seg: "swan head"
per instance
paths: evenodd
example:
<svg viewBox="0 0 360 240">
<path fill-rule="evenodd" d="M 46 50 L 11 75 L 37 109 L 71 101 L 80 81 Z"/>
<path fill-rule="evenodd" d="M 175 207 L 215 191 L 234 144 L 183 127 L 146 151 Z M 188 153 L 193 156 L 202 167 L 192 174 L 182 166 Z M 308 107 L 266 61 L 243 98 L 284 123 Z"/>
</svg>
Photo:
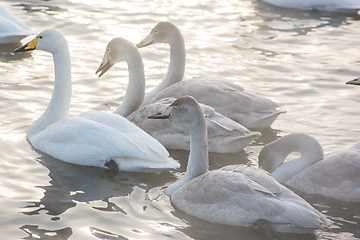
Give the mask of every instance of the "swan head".
<svg viewBox="0 0 360 240">
<path fill-rule="evenodd" d="M 259 154 L 259 167 L 271 173 L 283 163 L 290 154 L 296 152 L 301 154 L 300 158 L 293 159 L 289 161 L 301 162 L 301 164 L 308 166 L 325 158 L 324 157 L 322 146 L 320 144 L 315 138 L 308 134 L 304 133 L 291 133 L 284 136 L 275 140 L 275 141 L 269 143 L 263 147 Z"/>
<path fill-rule="evenodd" d="M 202 110 L 199 104 L 195 98 L 191 96 L 183 96 L 179 98 L 178 98 L 163 111 L 155 114 L 148 117 L 150 119 L 175 119 L 182 120 L 188 122 L 192 121 L 193 119 L 193 113 L 198 109 Z"/>
<path fill-rule="evenodd" d="M 99 73 L 100 71 L 99 77 L 100 77 L 105 73 L 114 65 L 119 62 L 126 60 L 128 49 L 131 47 L 135 48 L 135 46 L 129 41 L 123 38 L 119 37 L 113 39 L 109 42 L 107 46 L 104 54 L 103 59 L 99 67 L 96 71 L 95 74 Z"/>
<path fill-rule="evenodd" d="M 51 29 L 46 29 L 41 32 L 33 39 L 29 42 L 23 46 L 14 50 L 16 52 L 28 51 L 37 49 L 49 52 L 54 53 L 65 48 L 64 43 L 66 46 L 66 40 L 62 33 L 56 29 L 50 28 Z M 67 50 L 67 45 L 66 47 Z"/>
<path fill-rule="evenodd" d="M 360 85 L 360 77 L 358 78 L 357 78 L 353 80 L 347 81 L 346 84 L 353 85 Z"/>
<path fill-rule="evenodd" d="M 271 173 L 283 162 L 278 162 L 277 159 L 282 159 L 282 157 L 277 150 L 276 152 L 275 149 L 268 145 L 266 145 L 260 152 L 259 154 L 258 161 L 259 168 L 261 168 L 269 172 L 270 173 Z"/>
<path fill-rule="evenodd" d="M 139 43 L 136 46 L 139 48 L 145 47 L 156 43 L 169 43 L 171 39 L 171 34 L 172 34 L 174 30 L 179 31 L 177 27 L 173 24 L 169 22 L 159 22 L 151 31 L 149 35 Z"/>
</svg>

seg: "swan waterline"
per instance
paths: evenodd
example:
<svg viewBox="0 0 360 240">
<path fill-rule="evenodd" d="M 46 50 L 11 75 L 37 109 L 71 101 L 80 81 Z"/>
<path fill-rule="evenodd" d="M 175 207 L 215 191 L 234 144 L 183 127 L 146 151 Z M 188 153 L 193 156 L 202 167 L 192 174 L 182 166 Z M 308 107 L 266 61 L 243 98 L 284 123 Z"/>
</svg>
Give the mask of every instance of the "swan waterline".
<svg viewBox="0 0 360 240">
<path fill-rule="evenodd" d="M 125 61 L 128 67 L 129 77 L 128 84 L 124 98 L 121 104 L 114 112 L 125 117 L 155 138 L 164 145 L 167 149 L 174 149 L 189 150 L 190 144 L 190 133 L 188 125 L 182 121 L 174 120 L 163 121 L 148 119 L 148 116 L 166 108 L 174 99 L 169 98 L 161 99 L 153 103 L 140 107 L 143 101 L 145 94 L 145 81 L 144 68 L 140 52 L 134 44 L 127 40 L 120 37 L 111 40 L 108 44 L 105 51 L 102 62 L 96 72 L 100 77 L 118 62 Z M 218 113 L 211 107 L 205 105 L 201 105 L 206 116 L 208 127 L 209 151 L 221 153 L 232 153 L 241 151 L 253 140 L 262 135 L 258 132 L 252 132 L 238 123 Z"/>
<path fill-rule="evenodd" d="M 329 226 L 331 222 L 321 213 L 300 197 L 279 183 L 265 171 L 261 169 L 244 165 L 238 165 L 226 166 L 217 170 L 208 171 L 208 162 L 206 122 L 201 108 L 195 98 L 188 96 L 183 96 L 174 101 L 167 109 L 149 117 L 153 119 L 170 119 L 175 118 L 186 122 L 190 125 L 191 139 L 191 148 L 186 173 L 180 180 L 168 186 L 165 193 L 171 197 L 171 202 L 182 211 L 194 216 L 211 222 L 230 225 L 249 227 L 255 225 L 272 231 L 302 233 L 315 231 L 315 229 Z"/>
<path fill-rule="evenodd" d="M 35 34 L 36 33 L 32 30 L 16 16 L 9 11 L 5 8 L 1 6 L 0 7 L 0 44 L 4 44 L 17 43 L 27 36 Z"/>
<path fill-rule="evenodd" d="M 57 29 L 45 29 L 40 33 L 31 41 L 23 46 L 15 50 L 16 52 L 27 51 L 38 49 L 52 53 L 54 64 L 55 76 L 53 93 L 49 104 L 46 110 L 41 117 L 34 122 L 29 128 L 26 135 L 27 139 L 34 148 L 57 159 L 67 162 L 81 165 L 101 167 L 105 168 L 109 167 L 115 170 L 147 172 L 173 168 L 178 168 L 180 165 L 176 160 L 172 159 L 166 149 L 155 139 L 126 119 L 119 115 L 97 111 L 89 111 L 71 117 L 67 117 L 70 108 L 71 94 L 72 89 L 71 85 L 71 65 L 69 49 L 65 37 Z"/>
<path fill-rule="evenodd" d="M 360 154 L 359 143 L 347 149 L 332 154 L 324 158 L 323 150 L 319 142 L 313 137 L 305 133 L 291 133 L 276 140 L 264 146 L 259 155 L 259 167 L 268 171 L 277 181 L 301 192 L 308 194 L 314 194 L 327 197 L 346 202 L 360 202 Z M 286 157 L 293 152 L 299 152 L 301 156 L 295 159 L 286 161 Z"/>
<path fill-rule="evenodd" d="M 247 128 L 269 128 L 280 114 L 285 113 L 285 110 L 278 109 L 279 105 L 271 100 L 245 90 L 240 86 L 222 79 L 206 78 L 194 78 L 190 80 L 182 81 L 184 77 L 186 53 L 184 39 L 179 29 L 173 24 L 169 22 L 160 22 L 153 28 L 148 36 L 137 45 L 138 49 L 144 47 L 158 43 L 168 43 L 170 46 L 170 60 L 167 73 L 162 80 L 159 85 L 149 92 L 145 97 L 143 105 L 168 97 L 172 97 L 176 98 L 186 95 L 190 95 L 196 98 L 198 102 L 213 107 L 219 113 L 241 124 Z"/>
<path fill-rule="evenodd" d="M 300 1 L 296 0 L 261 0 L 267 3 L 273 5 L 280 7 L 297 9 L 306 10 L 313 10 L 329 12 L 355 13 L 357 13 L 360 8 L 360 2 L 357 0 L 304 0 Z"/>
</svg>

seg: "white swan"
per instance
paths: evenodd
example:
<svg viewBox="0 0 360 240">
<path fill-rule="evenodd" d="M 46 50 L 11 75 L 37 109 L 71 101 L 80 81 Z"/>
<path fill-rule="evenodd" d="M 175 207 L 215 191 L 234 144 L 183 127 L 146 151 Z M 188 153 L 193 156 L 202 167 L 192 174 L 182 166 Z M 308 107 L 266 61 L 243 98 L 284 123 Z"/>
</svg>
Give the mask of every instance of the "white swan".
<svg viewBox="0 0 360 240">
<path fill-rule="evenodd" d="M 166 194 L 171 196 L 172 203 L 186 213 L 211 222 L 248 227 L 258 223 L 266 224 L 272 231 L 289 232 L 310 232 L 317 228 L 328 226 L 331 222 L 304 200 L 285 187 L 280 184 L 264 170 L 243 165 L 226 166 L 218 170 L 208 171 L 207 135 L 205 118 L 201 108 L 193 97 L 185 96 L 177 99 L 164 111 L 154 115 L 150 118 L 174 118 L 185 121 L 189 124 L 191 133 L 191 148 L 186 173 L 179 181 L 172 184 L 166 189 Z"/>
<path fill-rule="evenodd" d="M 259 166 L 264 169 L 270 172 L 272 176 L 278 181 L 304 193 L 321 195 L 343 201 L 350 202 L 360 202 L 360 149 L 350 148 L 332 154 L 324 159 L 322 147 L 316 139 L 305 133 L 292 133 L 276 140 L 266 145 L 261 151 L 259 155 Z M 285 161 L 288 155 L 293 152 L 299 152 L 301 157 L 293 160 Z"/>
<path fill-rule="evenodd" d="M 360 8 L 360 2 L 357 0 L 301 0 L 303 1 L 295 0 L 261 0 L 269 4 L 271 4 L 280 7 L 288 8 L 292 8 L 304 10 L 314 10 L 332 12 L 352 12 L 356 13 Z"/>
<path fill-rule="evenodd" d="M 121 116 L 109 113 L 105 113 L 97 111 L 91 111 L 82 113 L 73 117 L 66 117 L 70 108 L 71 94 L 71 66 L 69 49 L 65 38 L 57 29 L 46 29 L 39 34 L 31 41 L 22 47 L 15 50 L 16 52 L 25 51 L 36 49 L 42 50 L 52 53 L 54 62 L 55 74 L 54 90 L 48 107 L 43 115 L 30 126 L 27 132 L 27 138 L 34 148 L 58 159 L 71 163 L 83 165 L 102 167 L 108 166 L 117 169 L 125 171 L 148 171 L 160 169 L 175 168 L 179 168 L 179 163 L 170 157 L 165 148 L 156 140 L 139 128 Z"/>
<path fill-rule="evenodd" d="M 184 76 L 185 66 L 185 56 L 186 54 L 184 40 L 180 30 L 173 24 L 169 22 L 160 22 L 153 28 L 148 36 L 137 45 L 138 49 L 156 43 L 170 43 L 170 61 L 167 74 L 164 77 L 159 85 L 146 95 L 143 105 L 168 97 L 173 97 L 177 98 L 184 95 L 190 95 L 196 98 L 199 102 L 212 107 L 219 113 L 239 123 L 248 128 L 266 128 L 271 126 L 279 114 L 287 112 L 282 110 L 277 110 L 278 104 L 268 99 L 261 97 L 254 93 L 246 91 L 240 86 L 223 80 L 215 79 L 196 78 L 186 81 L 182 81 Z"/>
<path fill-rule="evenodd" d="M 100 77 L 115 64 L 121 61 L 126 61 L 128 66 L 129 76 L 129 84 L 124 98 L 122 104 L 113 112 L 123 116 L 137 125 L 159 141 L 167 148 L 189 150 L 190 142 L 190 135 L 189 128 L 187 124 L 176 119 L 172 120 L 163 121 L 148 119 L 149 116 L 158 112 L 166 108 L 174 99 L 163 99 L 138 109 L 141 105 L 143 101 L 145 93 L 145 83 L 144 68 L 141 56 L 139 51 L 134 44 L 121 38 L 115 38 L 108 43 L 102 62 L 96 73 L 100 73 Z M 251 132 L 240 124 L 229 119 L 216 112 L 209 106 L 201 105 L 205 113 L 208 126 L 209 146 L 211 152 L 229 153 L 242 151 L 250 142 L 260 136 L 260 132 Z"/>
<path fill-rule="evenodd" d="M 10 12 L 6 9 L 4 7 L 0 6 L 0 44 L 4 44 L 15 43 L 20 42 L 24 37 L 31 35 L 36 33 L 33 31 L 17 17 Z"/>
</svg>

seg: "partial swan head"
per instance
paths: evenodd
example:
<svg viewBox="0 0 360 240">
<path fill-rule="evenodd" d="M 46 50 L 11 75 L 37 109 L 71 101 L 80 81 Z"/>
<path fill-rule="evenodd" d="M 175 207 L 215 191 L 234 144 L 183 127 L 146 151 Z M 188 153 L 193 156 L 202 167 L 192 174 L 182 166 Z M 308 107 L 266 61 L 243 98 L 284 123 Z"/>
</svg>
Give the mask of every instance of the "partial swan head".
<svg viewBox="0 0 360 240">
<path fill-rule="evenodd" d="M 124 61 L 126 60 L 127 56 L 127 50 L 130 46 L 134 45 L 129 41 L 120 37 L 118 37 L 113 39 L 109 42 L 107 46 L 104 54 L 103 59 L 99 67 L 96 71 L 95 73 L 96 75 L 99 71 L 100 72 L 99 77 L 100 77 L 105 73 L 114 65 L 119 62 Z"/>
<path fill-rule="evenodd" d="M 54 53 L 60 50 L 64 49 L 64 44 L 67 44 L 66 41 L 65 37 L 56 29 L 50 28 L 51 29 L 46 29 L 41 32 L 32 40 L 23 46 L 14 50 L 16 52 L 28 51 L 36 49 Z"/>
<path fill-rule="evenodd" d="M 199 105 L 197 101 L 194 97 L 190 96 L 184 96 L 177 99 L 163 111 L 159 113 L 150 116 L 147 118 L 154 119 L 176 119 L 188 122 L 191 122 L 194 117 L 192 113 L 194 113 L 198 107 Z"/>
<path fill-rule="evenodd" d="M 169 22 L 159 22 L 151 31 L 149 35 L 139 43 L 136 46 L 139 48 L 145 47 L 156 43 L 168 43 L 171 41 L 171 37 L 170 37 L 174 30 L 175 30 L 179 31 L 177 27 L 173 24 Z"/>
<path fill-rule="evenodd" d="M 360 77 L 355 79 L 345 82 L 347 83 L 345 84 L 354 85 L 360 85 Z"/>
</svg>

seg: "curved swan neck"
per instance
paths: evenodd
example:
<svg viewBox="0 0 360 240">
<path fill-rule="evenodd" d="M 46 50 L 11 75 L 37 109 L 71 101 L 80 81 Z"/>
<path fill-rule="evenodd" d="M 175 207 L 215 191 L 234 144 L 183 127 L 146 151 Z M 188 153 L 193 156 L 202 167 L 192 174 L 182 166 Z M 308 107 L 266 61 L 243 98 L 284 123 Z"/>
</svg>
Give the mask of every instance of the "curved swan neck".
<svg viewBox="0 0 360 240">
<path fill-rule="evenodd" d="M 266 166 L 264 169 L 272 172 L 273 177 L 280 182 L 285 182 L 297 173 L 301 171 L 311 165 L 323 159 L 324 157 L 322 148 L 319 142 L 314 138 L 309 135 L 300 133 L 293 133 L 280 138 L 277 140 L 265 146 L 259 155 L 265 154 L 264 159 L 270 162 L 271 168 L 270 166 L 268 170 Z M 301 155 L 301 157 L 293 160 L 284 162 L 290 153 L 294 152 L 299 152 Z"/>
<path fill-rule="evenodd" d="M 144 67 L 141 55 L 135 46 L 131 46 L 127 49 L 126 60 L 128 67 L 129 77 L 129 81 L 124 98 L 121 105 L 113 113 L 119 114 L 126 117 L 133 112 L 139 108 L 143 102 L 145 93 L 145 80 Z"/>
<path fill-rule="evenodd" d="M 27 137 L 28 139 L 45 129 L 46 127 L 55 122 L 66 117 L 69 111 L 70 107 L 72 89 L 71 82 L 71 62 L 69 50 L 66 40 L 62 44 L 61 48 L 51 54 L 53 54 L 54 69 L 55 73 L 54 88 L 50 102 L 46 110 L 40 118 L 33 123 L 30 127 L 27 132 Z"/>
<path fill-rule="evenodd" d="M 160 92 L 164 89 L 173 84 L 182 81 L 184 77 L 186 56 L 185 45 L 184 39 L 179 29 L 174 26 L 173 30 L 169 34 L 170 56 L 170 60 L 167 72 L 160 84 L 151 91 L 146 94 L 144 101 L 142 105 L 144 106 L 150 103 L 153 98 Z"/>
<path fill-rule="evenodd" d="M 169 43 L 170 47 L 170 60 L 167 73 L 164 77 L 162 81 L 163 82 L 167 82 L 167 86 L 166 87 L 177 82 L 183 81 L 185 70 L 186 55 L 185 44 L 184 39 L 179 29 L 177 28 L 172 32 Z"/>
</svg>

